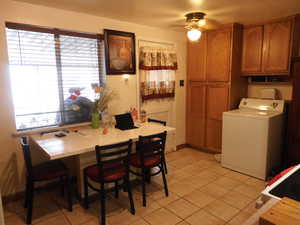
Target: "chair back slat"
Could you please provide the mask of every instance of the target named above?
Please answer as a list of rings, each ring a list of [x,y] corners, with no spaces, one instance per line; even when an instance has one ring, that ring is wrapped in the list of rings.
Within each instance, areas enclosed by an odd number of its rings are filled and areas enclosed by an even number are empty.
[[[120,155],[126,153],[127,153],[128,149],[126,148],[127,149],[117,150],[112,150],[112,152],[105,153],[101,153],[103,154],[101,155],[103,159],[107,157],[115,156],[116,155]]]
[[[103,146],[97,146],[95,147],[97,162],[100,177],[103,177],[104,174],[108,172],[114,171],[118,169],[125,169],[127,174],[129,171],[129,158],[131,154],[132,145],[132,141],[131,139],[128,141],[116,144]]]
[[[27,137],[21,137],[21,140],[20,140],[22,148],[23,154],[24,159],[26,168],[27,170],[27,175],[30,177],[32,177],[32,161],[31,157],[30,148],[28,142]]]
[[[145,159],[150,158],[156,156],[160,156],[161,160],[162,159],[165,153],[165,145],[167,132],[166,131],[164,132],[152,135],[146,136],[139,136],[139,140],[138,143],[137,152],[139,156],[143,166],[144,166],[144,163]]]

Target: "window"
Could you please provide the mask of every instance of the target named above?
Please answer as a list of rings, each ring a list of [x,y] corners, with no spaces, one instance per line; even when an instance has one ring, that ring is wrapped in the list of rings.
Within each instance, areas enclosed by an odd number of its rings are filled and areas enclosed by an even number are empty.
[[[96,86],[104,82],[103,62],[103,46],[99,35],[70,32],[55,29],[43,28],[17,24],[7,23],[7,30],[6,28],[9,59],[9,66],[10,72],[16,123],[17,130],[20,130],[74,123],[82,122],[90,120],[90,114],[95,95],[93,89]]]

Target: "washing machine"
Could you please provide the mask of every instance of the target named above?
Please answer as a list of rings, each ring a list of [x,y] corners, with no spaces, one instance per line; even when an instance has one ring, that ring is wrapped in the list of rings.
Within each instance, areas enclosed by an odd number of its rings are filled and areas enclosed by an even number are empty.
[[[272,100],[248,98],[243,98],[240,103],[238,109],[226,112],[223,113],[222,147],[222,158],[221,162],[223,167],[227,168],[264,180],[269,176],[272,169],[280,166],[281,161],[284,124],[284,100]]]

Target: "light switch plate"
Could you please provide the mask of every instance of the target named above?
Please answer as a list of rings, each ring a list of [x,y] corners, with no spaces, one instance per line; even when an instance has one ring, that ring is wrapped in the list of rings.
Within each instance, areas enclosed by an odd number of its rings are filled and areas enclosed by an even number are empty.
[[[184,85],[184,80],[180,80],[180,86],[183,87]]]

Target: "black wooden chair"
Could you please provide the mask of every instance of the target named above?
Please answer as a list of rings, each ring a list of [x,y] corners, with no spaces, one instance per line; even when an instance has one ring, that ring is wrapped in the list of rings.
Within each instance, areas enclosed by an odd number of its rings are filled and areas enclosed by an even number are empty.
[[[152,122],[162,124],[164,126],[166,126],[167,123],[168,122],[159,120],[148,118],[148,122]],[[163,159],[163,163],[165,170],[166,174],[168,174],[168,171],[166,162],[165,155],[164,155]]]
[[[164,182],[165,195],[168,196],[168,190],[167,183],[164,166],[163,164],[166,138],[167,132],[165,132],[153,135],[145,136],[140,136],[137,145],[137,149],[135,154],[131,158],[130,165],[141,170],[140,172],[130,169],[131,173],[142,178],[142,186],[143,206],[146,206],[146,186],[147,176],[154,176],[162,172],[163,184]],[[157,166],[159,170],[151,174],[151,169]]]
[[[95,146],[97,164],[84,168],[84,203],[86,208],[89,208],[88,187],[98,192],[99,192],[101,201],[101,225],[105,225],[106,206],[105,205],[106,193],[111,191],[115,191],[115,197],[118,198],[118,191],[120,187],[121,187],[128,192],[128,196],[130,203],[131,208],[131,212],[134,216],[135,212],[134,205],[129,178],[129,163],[131,152],[132,146],[132,142],[130,139],[129,141],[111,145],[103,146]],[[114,182],[114,187],[109,189],[105,189],[105,184]],[[100,184],[100,188],[95,187],[89,180]],[[120,185],[119,182],[123,182]]]
[[[69,211],[72,211],[72,200],[71,185],[71,181],[67,167],[63,163],[62,161],[58,160],[53,160],[49,161],[33,166],[32,163],[30,149],[27,138],[22,136],[21,142],[25,163],[27,171],[26,183],[25,198],[24,206],[27,210],[26,223],[31,225],[32,219],[33,206],[34,192],[34,188],[35,190],[34,184],[37,182],[60,179],[62,186],[62,193],[63,195],[65,186],[67,187],[68,207]]]
[[[163,121],[154,119],[148,118],[148,122],[153,122],[163,124],[161,125],[166,126],[167,122],[166,124],[166,121]]]

